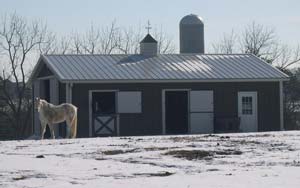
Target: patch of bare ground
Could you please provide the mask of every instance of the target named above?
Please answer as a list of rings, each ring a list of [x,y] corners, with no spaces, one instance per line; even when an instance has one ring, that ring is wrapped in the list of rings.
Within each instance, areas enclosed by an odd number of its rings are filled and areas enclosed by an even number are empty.
[[[177,158],[183,158],[189,160],[194,160],[207,159],[211,159],[211,158],[213,155],[213,153],[209,151],[201,150],[172,150],[174,151],[169,151],[163,154],[165,155],[169,155],[173,156]]]
[[[110,144],[107,146],[116,147],[126,147],[127,148],[131,146],[128,144]]]
[[[242,153],[242,151],[238,150],[223,150],[215,151],[197,150],[172,150],[174,151],[169,151],[163,154],[166,155],[170,155],[177,158],[181,158],[189,160],[209,160],[213,159],[214,156],[219,155],[223,155],[221,156],[228,155],[241,155]]]
[[[168,139],[174,142],[209,142],[212,140],[205,139],[202,137],[171,137]]]
[[[256,137],[254,138],[268,137],[274,137],[274,135],[270,134],[254,134],[252,135],[246,135],[248,136],[243,135],[242,137],[245,138],[249,138]]]
[[[97,176],[107,178],[122,179],[134,178],[133,177],[133,176],[124,175],[119,173],[114,173],[116,174],[99,174],[95,176]]]
[[[166,171],[163,171],[161,172],[145,173],[134,173],[131,175],[126,175],[118,173],[112,174],[98,174],[97,176],[101,177],[105,177],[117,179],[126,179],[130,178],[147,177],[165,177],[170,176],[176,173],[172,172]]]
[[[137,176],[153,177],[164,177],[169,176],[174,174],[176,174],[171,172],[165,171],[161,172],[151,173],[135,173],[132,175]]]
[[[258,145],[265,144],[263,142],[252,140],[246,140],[242,139],[244,140],[232,140],[229,142],[237,145],[246,145],[253,144]]]
[[[23,146],[16,146],[15,150],[16,149],[21,149],[29,147],[25,145],[26,146],[21,145]]]
[[[156,162],[150,161],[138,160],[130,158],[131,159],[121,160],[118,161],[126,163],[138,164],[147,165],[156,166],[164,168],[179,168],[183,167],[178,165],[172,164],[167,164]],[[192,168],[192,166],[189,167]]]
[[[208,169],[205,171],[210,172],[221,171],[219,169],[213,168],[212,169]]]
[[[158,151],[165,150],[176,149],[180,147],[148,147],[143,149],[146,151]]]
[[[128,153],[132,153],[137,151],[138,150],[136,147],[135,149],[121,150],[111,150],[103,151],[102,153],[106,155],[115,155]]]
[[[21,172],[22,171],[18,172],[19,174],[13,177],[12,176],[12,180],[19,181],[19,180],[23,180],[31,178],[46,178],[48,177],[44,174],[40,173],[26,172],[27,171]]]
[[[18,180],[22,180],[27,179],[27,177],[23,175],[21,175],[11,178],[16,181]]]
[[[228,136],[212,134],[207,134],[209,135],[193,136],[189,136],[185,137],[181,136],[174,136],[169,138],[171,141],[176,142],[204,142],[221,141],[228,140],[232,137]]]
[[[215,154],[220,155],[241,155],[242,153],[242,151],[238,150],[232,150],[231,149],[227,150],[215,151]]]

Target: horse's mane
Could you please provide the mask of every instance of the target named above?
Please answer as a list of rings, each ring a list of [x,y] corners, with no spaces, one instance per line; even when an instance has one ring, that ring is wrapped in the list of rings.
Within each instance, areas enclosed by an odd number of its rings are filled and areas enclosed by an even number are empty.
[[[40,103],[41,103],[43,107],[49,107],[47,108],[54,106],[56,106],[52,104],[43,99],[40,99]]]

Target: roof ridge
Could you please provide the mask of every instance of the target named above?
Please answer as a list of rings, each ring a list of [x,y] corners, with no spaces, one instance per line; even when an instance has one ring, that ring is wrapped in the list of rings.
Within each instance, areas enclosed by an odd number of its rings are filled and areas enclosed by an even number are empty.
[[[144,56],[141,54],[42,54],[42,56],[124,56],[139,55]],[[229,55],[252,55],[254,54],[246,53],[234,53],[230,54],[214,53],[207,53],[203,54],[199,53],[174,53],[172,54],[157,54],[158,56],[163,55],[204,55],[202,56],[209,55]]]
[[[103,56],[107,56],[118,55],[122,56],[120,55],[141,55],[139,54],[42,54],[42,56],[72,56],[70,55],[75,56],[101,56],[99,55]]]

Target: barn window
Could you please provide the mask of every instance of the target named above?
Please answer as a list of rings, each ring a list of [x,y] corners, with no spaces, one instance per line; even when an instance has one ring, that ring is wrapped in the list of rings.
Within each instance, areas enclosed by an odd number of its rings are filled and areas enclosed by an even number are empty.
[[[247,114],[251,115],[253,110],[252,103],[252,97],[242,97],[242,114]]]
[[[141,101],[141,92],[137,91],[121,91],[123,92],[118,92],[118,113],[140,113],[142,112]]]
[[[115,104],[115,92],[94,92],[93,95],[93,113],[100,114],[114,114],[116,113]]]

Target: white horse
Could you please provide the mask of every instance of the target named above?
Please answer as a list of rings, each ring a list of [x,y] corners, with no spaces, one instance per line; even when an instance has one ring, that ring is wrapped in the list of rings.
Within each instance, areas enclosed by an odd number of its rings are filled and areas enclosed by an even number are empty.
[[[39,117],[41,124],[41,139],[44,139],[44,135],[45,133],[47,124],[49,126],[52,138],[55,139],[54,126],[54,124],[59,123],[66,121],[67,125],[67,134],[66,138],[70,138],[70,131],[71,133],[71,138],[76,138],[77,130],[77,107],[73,105],[68,103],[64,103],[59,105],[54,105],[50,103],[49,103],[45,100],[38,98],[36,98],[35,103],[35,108],[37,109],[39,113]]]

